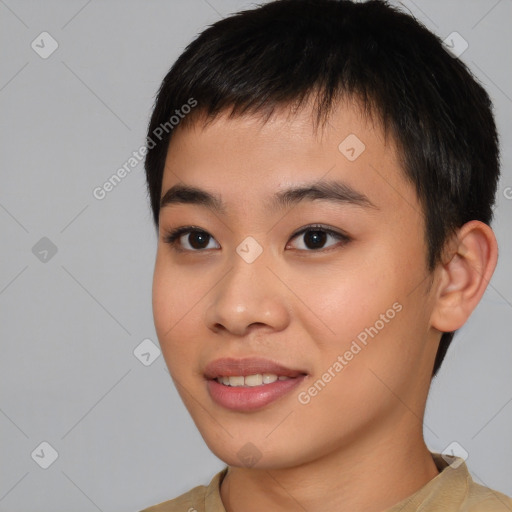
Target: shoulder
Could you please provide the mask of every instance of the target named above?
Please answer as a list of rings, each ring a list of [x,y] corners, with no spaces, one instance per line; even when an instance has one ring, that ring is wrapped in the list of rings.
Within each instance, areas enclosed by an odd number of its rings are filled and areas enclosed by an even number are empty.
[[[208,512],[225,512],[220,495],[220,485],[226,473],[228,468],[226,467],[214,476],[208,485],[201,485],[197,486],[185,493],[175,498],[150,507],[139,512],[204,512],[208,509]]]
[[[502,493],[475,482],[472,477],[463,459],[439,454],[432,454],[440,473],[432,482],[438,481],[432,488],[432,494],[428,496],[439,498],[439,502],[433,500],[435,503],[454,506],[448,510],[454,510],[468,512],[512,512],[512,499]]]
[[[468,490],[466,500],[466,508],[463,510],[468,510],[468,512],[512,512],[512,498],[509,497],[502,493],[476,483],[473,481],[469,481]]]
[[[207,487],[202,484],[175,498],[147,508],[139,512],[173,512],[177,511],[184,512],[204,512],[204,504],[206,491]]]
[[[391,508],[387,512],[415,512],[419,510],[426,512],[512,512],[512,499],[499,492],[479,484],[474,481],[463,459],[458,457],[432,453],[433,459],[440,473],[415,493]]]

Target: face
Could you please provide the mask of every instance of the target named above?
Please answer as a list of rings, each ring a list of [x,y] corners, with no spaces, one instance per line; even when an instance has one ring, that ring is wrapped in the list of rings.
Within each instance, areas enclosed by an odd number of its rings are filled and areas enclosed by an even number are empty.
[[[313,131],[311,111],[306,109],[289,116],[282,110],[265,123],[252,116],[229,119],[223,114],[206,127],[199,123],[176,131],[170,144],[163,179],[158,246],[153,285],[153,307],[156,330],[169,371],[186,406],[208,446],[220,458],[232,466],[254,465],[261,468],[287,468],[381,441],[387,436],[421,434],[421,423],[437,342],[430,320],[434,299],[427,268],[422,210],[412,186],[403,176],[393,144],[385,139],[381,127],[362,117],[356,104],[340,104],[325,127]]]

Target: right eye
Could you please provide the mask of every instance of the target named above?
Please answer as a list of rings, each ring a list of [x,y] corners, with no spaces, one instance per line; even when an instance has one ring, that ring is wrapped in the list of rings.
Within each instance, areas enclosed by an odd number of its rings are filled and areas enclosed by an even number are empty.
[[[202,229],[189,226],[184,226],[166,233],[163,238],[164,242],[171,245],[177,250],[182,251],[199,252],[210,249],[219,249],[220,246],[211,235]]]

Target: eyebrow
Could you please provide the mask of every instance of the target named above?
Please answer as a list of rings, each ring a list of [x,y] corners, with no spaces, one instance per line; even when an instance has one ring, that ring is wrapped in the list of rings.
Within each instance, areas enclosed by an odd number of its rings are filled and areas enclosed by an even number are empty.
[[[363,193],[359,192],[347,184],[339,181],[317,181],[310,184],[290,188],[275,194],[268,205],[273,210],[292,206],[304,200],[323,200],[353,205],[365,208],[373,208],[378,209]],[[167,190],[160,201],[160,208],[174,204],[191,204],[200,205],[222,214],[226,212],[225,204],[220,197],[197,187],[180,184],[176,184]]]

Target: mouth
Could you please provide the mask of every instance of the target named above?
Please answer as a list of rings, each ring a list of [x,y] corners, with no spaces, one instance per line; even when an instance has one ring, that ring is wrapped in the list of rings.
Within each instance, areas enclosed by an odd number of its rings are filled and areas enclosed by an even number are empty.
[[[246,412],[257,410],[264,407],[288,394],[306,378],[307,372],[297,369],[291,369],[270,360],[257,358],[241,359],[226,358],[214,361],[206,366],[204,375],[207,380],[207,386],[210,396],[214,402],[222,407],[233,411]]]
[[[252,387],[270,384],[279,380],[289,380],[293,377],[268,373],[261,374],[254,374],[246,376],[218,376],[215,380],[221,384],[226,386],[237,387]]]

